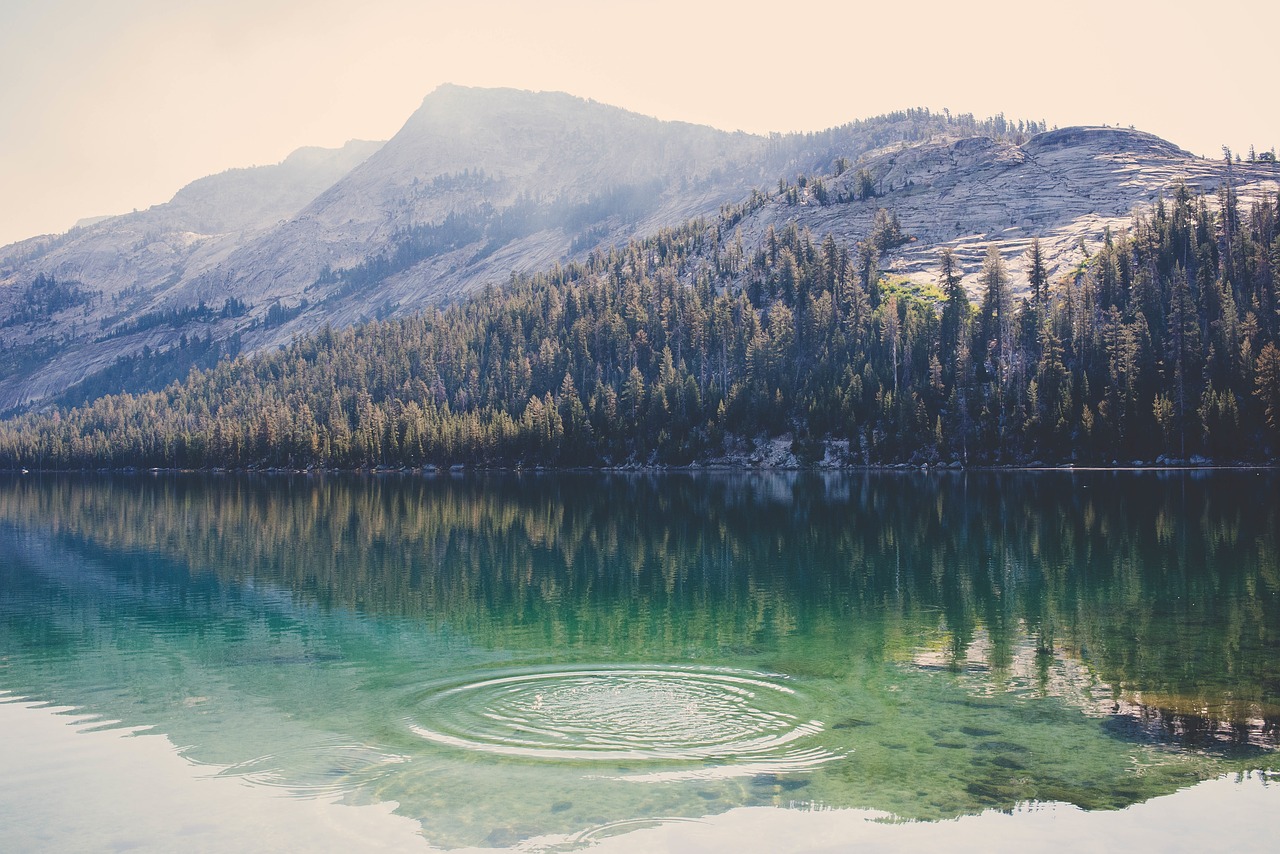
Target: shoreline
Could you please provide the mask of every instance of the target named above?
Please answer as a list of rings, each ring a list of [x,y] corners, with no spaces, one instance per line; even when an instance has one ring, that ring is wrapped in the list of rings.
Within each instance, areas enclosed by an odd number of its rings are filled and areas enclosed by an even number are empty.
[[[688,474],[803,473],[827,474],[892,473],[944,474],[981,472],[1070,473],[1097,472],[1167,472],[1280,471],[1280,462],[1167,463],[1110,465],[1094,464],[932,464],[891,463],[866,465],[798,465],[713,463],[683,465],[629,464],[614,466],[493,466],[481,464],[426,465],[422,466],[322,467],[293,468],[276,466],[218,467],[195,468],[130,466],[68,469],[0,469],[0,475],[270,475],[301,476],[350,475],[370,476],[409,475],[429,477],[487,474],[525,475],[584,474]]]

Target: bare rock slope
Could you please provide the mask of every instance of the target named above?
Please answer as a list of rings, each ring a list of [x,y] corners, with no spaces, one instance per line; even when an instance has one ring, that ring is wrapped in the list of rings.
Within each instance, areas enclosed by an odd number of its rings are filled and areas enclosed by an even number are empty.
[[[821,205],[810,188],[792,205],[780,196],[744,224],[746,243],[758,243],[769,226],[780,229],[790,223],[810,229],[819,240],[832,233],[840,241],[858,241],[867,235],[880,207],[896,213],[910,242],[889,252],[880,262],[884,272],[923,284],[936,280],[939,248],[950,245],[972,284],[991,244],[998,246],[1018,284],[1026,285],[1025,255],[1033,239],[1040,239],[1052,280],[1077,266],[1086,252],[1096,250],[1109,230],[1116,234],[1131,225],[1135,212],[1147,210],[1161,197],[1170,197],[1183,182],[1191,193],[1213,193],[1227,177],[1224,162],[1200,159],[1156,136],[1127,128],[1074,127],[1040,133],[1020,145],[981,137],[947,139],[909,146],[896,146],[869,154],[862,165],[879,191],[876,197]],[[1231,179],[1243,202],[1276,194],[1280,171],[1272,164],[1234,164]],[[857,172],[850,170],[828,182],[828,196],[847,199],[856,195]]]

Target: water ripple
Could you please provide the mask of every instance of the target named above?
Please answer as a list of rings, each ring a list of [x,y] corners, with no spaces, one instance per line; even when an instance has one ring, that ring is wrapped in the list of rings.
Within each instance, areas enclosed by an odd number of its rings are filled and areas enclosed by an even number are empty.
[[[345,793],[386,775],[392,767],[405,761],[405,757],[385,752],[363,744],[333,742],[306,746],[260,756],[228,767],[219,772],[219,776],[239,777],[260,785],[283,788],[299,796]]]
[[[765,762],[780,769],[810,765],[833,757],[821,749],[796,750],[793,743],[823,731],[824,725],[803,715],[807,702],[781,676],[751,671],[659,667],[627,668],[622,667],[506,673],[476,682],[434,686],[421,693],[410,729],[421,738],[452,747],[541,760],[633,761],[638,760],[698,761],[711,766],[726,762]]]

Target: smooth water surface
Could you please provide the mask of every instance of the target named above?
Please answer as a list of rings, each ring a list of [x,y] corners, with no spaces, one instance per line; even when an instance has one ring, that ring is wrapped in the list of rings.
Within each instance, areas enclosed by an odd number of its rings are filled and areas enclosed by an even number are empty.
[[[569,849],[696,820],[751,826],[743,807],[865,810],[901,821],[933,821],[1052,804],[1112,812],[1231,774],[1244,800],[1280,766],[1280,476],[1238,471],[1213,473],[1079,472],[948,474],[521,475],[450,477],[13,477],[0,481],[0,688],[11,704],[66,706],[103,728],[150,728],[214,773],[294,797],[391,805],[433,845]],[[1238,843],[1263,843],[1271,825],[1232,824]]]

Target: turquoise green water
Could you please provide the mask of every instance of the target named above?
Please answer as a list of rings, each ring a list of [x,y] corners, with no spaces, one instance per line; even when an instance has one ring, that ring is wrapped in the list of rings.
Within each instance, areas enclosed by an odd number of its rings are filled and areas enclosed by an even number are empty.
[[[1048,801],[1114,811],[1226,774],[1272,771],[1280,733],[1280,478],[1271,473],[1047,473],[967,474],[386,477],[382,478],[120,477],[0,479],[0,691],[165,734],[188,759],[265,787],[363,805],[391,801],[437,846],[538,844],[570,848],[655,821],[715,815],[743,806],[866,808],[909,820],[936,820]]]

